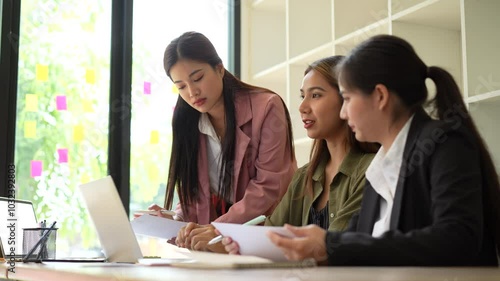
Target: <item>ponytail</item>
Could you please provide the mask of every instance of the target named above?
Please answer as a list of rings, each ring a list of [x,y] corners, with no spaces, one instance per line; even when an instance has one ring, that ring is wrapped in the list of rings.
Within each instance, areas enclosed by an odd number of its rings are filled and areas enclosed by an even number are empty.
[[[471,132],[479,147],[481,166],[481,174],[485,188],[483,194],[485,209],[485,222],[492,228],[498,251],[500,254],[500,185],[498,176],[490,154],[485,143],[473,121],[471,116],[467,109],[462,97],[458,86],[452,76],[445,70],[439,67],[432,66],[427,68],[427,76],[434,81],[436,88],[436,95],[432,102],[436,111],[438,118],[445,121],[451,118],[460,118],[464,126]]]

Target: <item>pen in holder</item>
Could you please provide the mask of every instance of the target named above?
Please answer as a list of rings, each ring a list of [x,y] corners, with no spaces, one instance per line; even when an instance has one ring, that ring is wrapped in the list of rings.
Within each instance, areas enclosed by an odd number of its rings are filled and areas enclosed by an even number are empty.
[[[25,254],[23,258],[23,262],[35,261],[38,262],[48,259],[55,259],[56,247],[56,234],[57,228],[55,228],[56,221],[48,228],[44,227],[36,228],[23,228],[23,254]]]

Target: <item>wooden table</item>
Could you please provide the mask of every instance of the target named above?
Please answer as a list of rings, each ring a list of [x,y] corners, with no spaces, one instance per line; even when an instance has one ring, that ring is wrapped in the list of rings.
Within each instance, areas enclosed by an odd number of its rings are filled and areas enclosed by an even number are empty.
[[[411,281],[415,280],[456,281],[467,280],[500,281],[500,268],[466,268],[462,267],[450,268],[442,268],[430,267],[426,268],[410,267],[321,267],[301,269],[238,269],[210,270],[177,268],[164,266],[93,264],[58,263],[36,264],[27,264],[17,263],[15,267],[15,273],[7,272],[8,264],[0,264],[0,278],[23,280],[70,280],[74,281],[87,280],[202,280],[232,281],[237,280],[261,281],[274,280],[287,281],[310,280],[340,280],[344,281],[367,280],[375,281],[382,280],[394,280]]]

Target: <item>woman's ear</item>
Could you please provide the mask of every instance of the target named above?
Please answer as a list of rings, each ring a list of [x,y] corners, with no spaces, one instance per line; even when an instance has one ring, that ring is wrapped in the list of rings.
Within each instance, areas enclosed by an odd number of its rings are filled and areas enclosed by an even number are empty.
[[[376,103],[376,107],[380,110],[382,110],[387,109],[390,97],[390,95],[389,91],[385,85],[381,84],[377,84],[374,89],[373,93],[372,94],[374,98]]]
[[[225,68],[224,67],[222,63],[221,63],[217,65],[216,68],[217,73],[220,74],[220,77],[223,77],[224,75]]]

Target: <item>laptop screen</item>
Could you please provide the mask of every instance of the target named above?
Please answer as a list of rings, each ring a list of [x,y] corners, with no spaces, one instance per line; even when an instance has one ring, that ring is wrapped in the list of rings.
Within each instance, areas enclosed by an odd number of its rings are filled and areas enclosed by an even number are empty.
[[[0,197],[0,219],[1,223],[0,228],[0,236],[6,256],[11,254],[10,248],[15,248],[15,255],[22,255],[23,232],[23,228],[30,228],[38,226],[33,206],[31,202],[29,201],[14,199],[9,199],[4,197]]]

